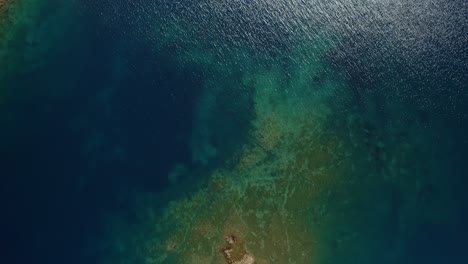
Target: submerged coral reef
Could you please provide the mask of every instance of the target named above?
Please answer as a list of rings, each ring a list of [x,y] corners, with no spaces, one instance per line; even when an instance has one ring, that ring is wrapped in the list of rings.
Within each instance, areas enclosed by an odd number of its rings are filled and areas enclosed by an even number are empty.
[[[168,207],[155,207],[154,203],[162,198],[156,196],[141,203],[140,224],[129,231],[130,236],[123,235],[121,230],[114,230],[114,236],[107,240],[119,244],[120,251],[115,251],[106,257],[104,263],[125,263],[133,261],[140,263],[330,263],[374,263],[377,259],[396,262],[403,253],[402,240],[416,230],[418,221],[446,221],[452,214],[450,208],[445,208],[445,219],[434,218],[434,209],[421,204],[422,189],[429,181],[423,172],[428,163],[415,162],[422,159],[430,163],[431,157],[423,158],[425,150],[422,143],[432,140],[431,136],[421,139],[418,125],[396,127],[382,131],[371,125],[365,116],[355,111],[348,101],[354,96],[340,73],[330,68],[322,58],[325,51],[315,48],[299,48],[287,70],[280,66],[260,66],[244,73],[240,85],[252,88],[253,112],[248,135],[243,143],[239,145],[236,154],[229,158],[224,165],[214,171],[200,189],[170,203]],[[401,133],[407,134],[401,139]]]

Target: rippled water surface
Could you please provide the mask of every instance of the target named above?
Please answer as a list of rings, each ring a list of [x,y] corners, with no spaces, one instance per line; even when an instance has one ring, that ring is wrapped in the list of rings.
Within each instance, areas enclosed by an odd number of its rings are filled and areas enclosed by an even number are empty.
[[[294,263],[465,263],[468,259],[466,249],[468,198],[466,192],[468,132],[468,5],[465,1],[347,0],[326,1],[318,0],[177,0],[99,0],[0,0],[0,150],[3,258],[8,263],[233,263],[237,264]]]

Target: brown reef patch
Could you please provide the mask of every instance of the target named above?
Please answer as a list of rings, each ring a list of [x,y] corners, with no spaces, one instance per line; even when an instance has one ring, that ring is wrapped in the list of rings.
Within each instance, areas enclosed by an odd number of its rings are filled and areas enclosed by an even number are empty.
[[[245,241],[240,240],[236,235],[233,234],[225,236],[226,246],[220,250],[227,264],[256,264],[254,259],[247,251],[245,247]]]

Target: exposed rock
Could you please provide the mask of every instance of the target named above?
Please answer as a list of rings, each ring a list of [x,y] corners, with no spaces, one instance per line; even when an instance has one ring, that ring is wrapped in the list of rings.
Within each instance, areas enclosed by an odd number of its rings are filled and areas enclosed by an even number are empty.
[[[221,253],[222,253],[227,264],[255,264],[255,261],[253,257],[247,253],[243,242],[239,241],[237,237],[234,235],[229,235],[224,237],[228,245],[222,249],[221,248]]]

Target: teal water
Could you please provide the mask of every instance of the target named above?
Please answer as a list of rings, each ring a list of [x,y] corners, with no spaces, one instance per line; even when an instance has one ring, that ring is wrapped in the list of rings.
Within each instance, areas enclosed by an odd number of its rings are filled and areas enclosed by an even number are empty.
[[[464,1],[268,1],[163,1],[102,1],[10,0],[0,20],[0,146],[2,217],[2,254],[7,263],[254,263],[466,263],[467,207],[466,183],[467,167],[468,74],[467,5]],[[237,239],[231,244],[225,239],[231,235]]]

